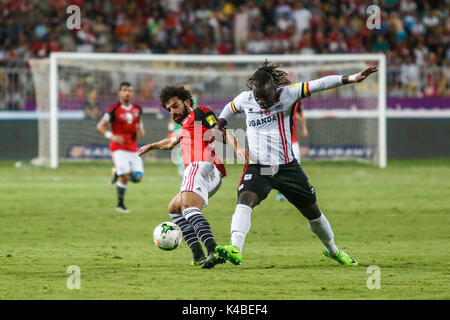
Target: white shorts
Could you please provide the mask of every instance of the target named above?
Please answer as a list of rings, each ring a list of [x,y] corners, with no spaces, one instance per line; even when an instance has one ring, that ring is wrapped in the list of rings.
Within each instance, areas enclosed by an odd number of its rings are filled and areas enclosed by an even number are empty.
[[[138,152],[134,152],[122,150],[117,150],[112,153],[112,157],[116,170],[116,172],[119,176],[131,173],[132,172],[144,172],[142,158],[138,157]]]
[[[222,177],[220,172],[213,163],[200,161],[199,161],[188,164],[184,171],[184,176],[183,181],[180,188],[180,192],[194,192],[201,196],[204,201],[202,208],[207,207],[208,203],[208,198],[212,197],[217,191],[221,185],[221,179]]]
[[[300,148],[300,146],[298,142],[294,142],[293,144],[292,142],[292,151],[293,149],[294,156],[297,160],[300,164],[301,163]]]

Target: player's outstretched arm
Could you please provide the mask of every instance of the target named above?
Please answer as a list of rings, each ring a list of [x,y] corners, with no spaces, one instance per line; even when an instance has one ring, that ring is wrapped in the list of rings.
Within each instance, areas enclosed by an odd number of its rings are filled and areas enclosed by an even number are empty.
[[[338,87],[347,84],[360,82],[364,80],[371,74],[378,71],[378,69],[376,66],[372,66],[363,71],[356,74],[346,76],[338,75],[332,75],[321,78],[315,80],[309,81],[304,85],[302,97],[307,97],[313,93],[322,91]]]
[[[166,138],[160,141],[154,143],[148,144],[144,146],[139,149],[138,154],[139,156],[143,156],[146,153],[151,150],[157,149],[162,150],[170,150],[174,148],[179,142],[179,141],[176,137],[172,137],[170,138]]]
[[[354,83],[362,82],[362,81],[366,79],[369,75],[378,71],[378,68],[375,66],[371,66],[365,70],[353,75],[347,76],[343,76],[342,80],[343,84]]]

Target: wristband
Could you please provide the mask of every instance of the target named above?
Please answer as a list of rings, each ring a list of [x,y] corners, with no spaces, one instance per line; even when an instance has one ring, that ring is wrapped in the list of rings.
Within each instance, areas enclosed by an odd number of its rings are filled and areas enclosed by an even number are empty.
[[[108,131],[106,131],[104,135],[105,138],[110,139],[111,139],[113,135],[112,132]]]
[[[350,75],[348,78],[349,81],[351,82],[355,82],[356,80],[356,78],[357,74],[352,74],[354,75]]]

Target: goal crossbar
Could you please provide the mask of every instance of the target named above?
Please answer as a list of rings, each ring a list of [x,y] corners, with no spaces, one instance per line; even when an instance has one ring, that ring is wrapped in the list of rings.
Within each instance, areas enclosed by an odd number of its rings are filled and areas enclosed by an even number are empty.
[[[58,164],[58,65],[66,60],[112,61],[151,62],[196,63],[194,62],[209,63],[254,63],[257,61],[263,62],[266,60],[277,63],[288,62],[349,62],[368,61],[377,62],[378,66],[378,95],[377,99],[378,103],[376,112],[371,112],[370,117],[378,117],[378,166],[385,169],[387,162],[386,129],[386,56],[383,54],[353,54],[293,55],[219,55],[185,55],[173,54],[169,55],[161,54],[131,54],[109,53],[89,53],[67,52],[54,52],[50,54],[49,92],[50,102],[50,168],[57,168]],[[353,113],[347,112],[351,118]]]

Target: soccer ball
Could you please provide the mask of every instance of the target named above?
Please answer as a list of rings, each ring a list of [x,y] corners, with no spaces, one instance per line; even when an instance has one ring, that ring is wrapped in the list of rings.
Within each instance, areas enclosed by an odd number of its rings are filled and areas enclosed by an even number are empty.
[[[182,241],[182,234],[181,230],[175,223],[171,222],[162,222],[154,228],[153,236],[154,242],[157,247],[163,250],[173,250],[177,248]]]

